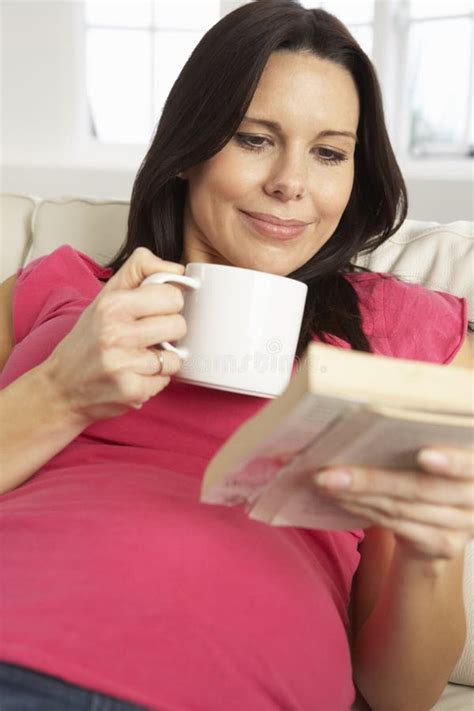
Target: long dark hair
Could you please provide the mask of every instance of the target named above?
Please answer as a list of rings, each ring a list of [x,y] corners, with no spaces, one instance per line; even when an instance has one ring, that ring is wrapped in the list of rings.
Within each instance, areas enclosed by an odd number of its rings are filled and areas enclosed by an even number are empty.
[[[227,15],[209,30],[196,47],[175,82],[165,104],[152,142],[136,176],[131,197],[126,241],[109,266],[116,272],[137,246],[145,246],[165,260],[179,262],[183,251],[183,215],[188,183],[177,174],[210,158],[223,148],[236,132],[251,101],[264,68],[271,54],[277,50],[310,51],[320,58],[333,61],[350,72],[358,90],[360,111],[355,158],[355,177],[349,202],[333,235],[309,261],[287,276],[305,282],[309,287],[297,352],[301,356],[313,333],[326,341],[326,334],[333,334],[347,340],[355,350],[371,351],[370,345],[362,330],[357,294],[345,274],[360,270],[349,262],[356,254],[372,251],[398,229],[407,215],[407,195],[403,179],[390,144],[385,124],[380,88],[372,63],[346,28],[337,18],[320,9],[305,9],[293,0],[258,0],[244,5]]]

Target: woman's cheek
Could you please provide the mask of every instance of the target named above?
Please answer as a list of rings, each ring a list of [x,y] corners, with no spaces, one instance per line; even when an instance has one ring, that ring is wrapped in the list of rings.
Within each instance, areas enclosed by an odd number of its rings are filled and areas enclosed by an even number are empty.
[[[235,162],[223,161],[215,165],[213,171],[208,176],[207,186],[213,194],[226,201],[236,200],[246,193],[255,182],[255,175],[245,166]]]
[[[334,175],[333,179],[326,181],[324,189],[320,194],[320,199],[322,212],[326,212],[327,215],[336,218],[342,215],[349,201],[351,195],[353,184],[354,175],[353,169],[342,175]]]

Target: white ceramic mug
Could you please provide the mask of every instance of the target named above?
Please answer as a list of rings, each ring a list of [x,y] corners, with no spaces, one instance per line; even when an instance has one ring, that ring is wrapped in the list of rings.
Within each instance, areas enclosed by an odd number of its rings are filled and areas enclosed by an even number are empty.
[[[259,271],[224,265],[204,263],[189,263],[183,276],[161,271],[148,277],[140,285],[151,284],[173,283],[186,286],[182,313],[187,323],[187,334],[174,345],[163,341],[160,345],[163,349],[176,352],[184,361],[175,378],[198,385],[262,397],[276,397],[283,391],[290,380],[301,326],[308,286],[294,279]]]

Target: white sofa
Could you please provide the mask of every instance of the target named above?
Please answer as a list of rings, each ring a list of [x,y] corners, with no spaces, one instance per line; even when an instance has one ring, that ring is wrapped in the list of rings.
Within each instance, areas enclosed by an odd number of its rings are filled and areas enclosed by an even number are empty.
[[[0,244],[0,281],[15,273],[18,268],[35,258],[47,254],[62,244],[68,243],[103,263],[113,256],[126,236],[129,202],[117,199],[103,200],[85,197],[64,197],[53,200],[44,200],[35,196],[3,194],[0,198],[1,239]],[[359,257],[358,263],[375,271],[390,272],[407,280],[424,284],[429,288],[443,290],[467,298],[469,306],[469,320],[474,323],[474,232],[472,223],[459,221],[444,225],[432,222],[418,222],[407,220],[399,231],[374,253]],[[464,582],[464,593],[468,624],[468,636],[463,653],[440,700],[434,707],[435,711],[467,711],[474,708],[474,541],[467,546]],[[360,701],[353,709],[359,711],[367,707]]]

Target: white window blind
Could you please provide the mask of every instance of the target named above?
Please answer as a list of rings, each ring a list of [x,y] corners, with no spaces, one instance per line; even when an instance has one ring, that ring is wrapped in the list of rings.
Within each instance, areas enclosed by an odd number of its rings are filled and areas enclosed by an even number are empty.
[[[158,0],[136,0],[132,2],[121,2],[114,0],[100,2],[85,0],[86,59],[86,78],[91,132],[99,143],[118,144],[148,144],[166,98],[185,61],[205,33],[220,18],[220,4],[219,0],[202,2],[177,0],[162,2]]]
[[[473,136],[473,94],[472,90],[473,76],[473,42],[474,28],[473,5],[469,2],[437,2],[429,0],[413,0],[409,5],[407,29],[409,35],[407,72],[406,76],[409,120],[407,143],[408,152],[413,156],[472,156]]]

